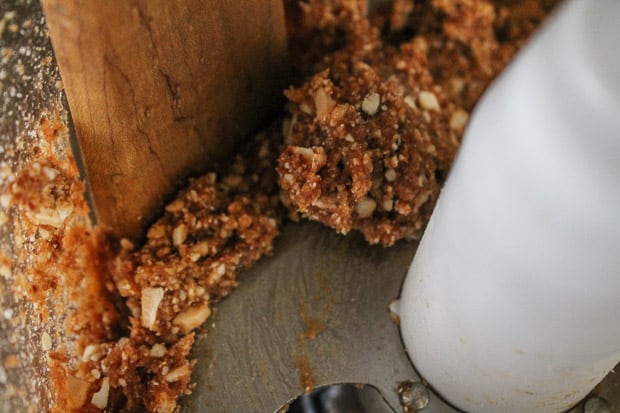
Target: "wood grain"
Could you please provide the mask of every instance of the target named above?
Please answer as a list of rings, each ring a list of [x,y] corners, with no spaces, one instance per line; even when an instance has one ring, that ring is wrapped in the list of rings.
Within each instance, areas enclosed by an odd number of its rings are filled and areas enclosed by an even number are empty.
[[[146,226],[162,208],[163,203],[189,174],[203,171],[215,161],[229,156],[247,135],[277,109],[286,75],[286,41],[282,0],[247,0],[241,3],[224,0],[197,1],[143,0],[78,0],[69,2],[60,0],[42,0],[44,10],[94,197],[98,222],[110,227],[116,235],[139,239]]]

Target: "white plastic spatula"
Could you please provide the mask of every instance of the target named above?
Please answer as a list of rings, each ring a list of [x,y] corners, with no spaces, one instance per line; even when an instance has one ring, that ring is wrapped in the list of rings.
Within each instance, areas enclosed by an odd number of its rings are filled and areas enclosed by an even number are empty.
[[[620,0],[572,0],[564,4],[514,61],[483,98],[472,117],[460,153],[420,245],[404,285],[401,302],[401,332],[414,365],[435,390],[460,409],[473,413],[560,412],[580,401],[620,360]]]

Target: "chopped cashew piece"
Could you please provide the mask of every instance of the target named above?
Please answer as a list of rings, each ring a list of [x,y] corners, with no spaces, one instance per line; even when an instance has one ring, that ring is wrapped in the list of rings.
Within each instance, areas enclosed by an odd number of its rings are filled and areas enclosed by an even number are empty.
[[[210,309],[206,303],[202,303],[191,307],[176,316],[173,320],[173,324],[177,325],[182,329],[184,333],[188,333],[202,324],[209,317],[211,313]]]
[[[189,376],[191,372],[190,371],[189,367],[186,365],[184,365],[174,369],[165,375],[164,378],[167,382],[175,382],[185,377]]]
[[[423,109],[439,111],[440,109],[439,103],[435,94],[431,92],[427,91],[421,91],[418,96],[418,101],[420,105]]]
[[[153,330],[157,316],[158,307],[164,296],[164,290],[160,287],[147,287],[142,289],[141,298],[141,320],[143,325],[149,329]]]
[[[360,218],[365,218],[370,217],[376,208],[376,201],[371,198],[367,197],[360,200],[357,204],[356,209],[357,213]]]
[[[367,114],[371,116],[375,115],[378,111],[380,105],[381,97],[377,92],[373,92],[368,94],[367,94],[362,102],[362,106],[361,107],[363,111]]]
[[[99,409],[103,409],[107,406],[108,402],[109,392],[110,387],[109,384],[109,377],[105,377],[102,381],[102,384],[100,389],[98,392],[94,393],[91,399],[91,403]]]

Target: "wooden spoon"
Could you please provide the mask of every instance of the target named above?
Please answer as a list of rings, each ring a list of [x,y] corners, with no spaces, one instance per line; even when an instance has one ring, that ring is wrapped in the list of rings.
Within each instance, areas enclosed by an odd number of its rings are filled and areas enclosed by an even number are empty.
[[[163,203],[189,174],[203,171],[215,161],[230,155],[255,128],[277,109],[286,75],[286,37],[283,5],[281,0],[253,0],[240,3],[226,0],[197,1],[139,0],[77,1],[41,0],[61,73],[92,192],[98,222],[107,226],[118,236],[139,239],[145,228],[161,209]]]

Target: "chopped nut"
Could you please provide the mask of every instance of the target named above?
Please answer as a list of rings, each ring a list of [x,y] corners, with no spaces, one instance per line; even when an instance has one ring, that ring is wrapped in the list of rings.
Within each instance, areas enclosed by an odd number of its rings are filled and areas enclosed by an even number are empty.
[[[56,169],[46,166],[43,169],[44,174],[45,174],[50,181],[54,180],[58,175],[58,171]]]
[[[316,110],[316,114],[319,119],[324,119],[331,111],[335,105],[335,102],[323,88],[319,88],[313,95]]]
[[[58,210],[54,209],[42,207],[33,213],[33,218],[37,224],[42,225],[48,225],[57,228],[63,225],[63,221],[57,211]]]
[[[52,347],[52,340],[50,335],[45,330],[41,335],[41,347],[43,351],[49,351]]]
[[[385,177],[388,182],[393,182],[396,180],[397,176],[397,174],[395,170],[390,168],[391,169],[387,169],[384,174]]]
[[[293,184],[295,181],[295,177],[291,174],[287,174],[289,173],[285,174],[282,177],[283,182],[287,183],[288,184]]]
[[[226,274],[226,265],[222,263],[213,269],[209,275],[211,282],[217,282],[220,278],[221,280],[222,276]]]
[[[300,147],[296,146],[291,148],[292,152],[302,157],[306,161],[311,163],[313,169],[317,170],[321,167],[325,165],[327,159],[323,148],[312,148]]]
[[[205,256],[210,253],[209,252],[210,250],[209,243],[205,241],[203,241],[198,243],[191,247],[191,253],[196,254],[200,257]],[[222,237],[225,238],[227,237]]]
[[[109,385],[109,377],[105,377],[102,381],[102,384],[100,390],[93,394],[91,399],[91,403],[96,407],[100,409],[104,409],[108,404],[109,390],[110,386]]]
[[[381,96],[375,92],[367,94],[362,102],[361,109],[367,114],[371,116],[375,115],[378,111],[380,104],[381,100]]]
[[[411,108],[413,109],[417,109],[417,106],[414,99],[410,96],[406,96],[403,100],[403,102]]]
[[[366,197],[361,200],[357,203],[356,210],[358,217],[362,218],[366,218],[372,215],[376,208],[376,202],[373,198]]]
[[[63,224],[69,216],[73,213],[73,205],[68,203],[64,204],[62,204],[57,206],[57,212],[60,219]]]
[[[176,248],[177,247],[183,244],[187,236],[187,229],[186,225],[182,224],[181,224],[174,229],[172,233],[173,244]]]
[[[181,380],[181,379],[189,377],[190,373],[191,373],[189,368],[187,365],[183,365],[179,367],[174,369],[166,374],[165,373],[164,379],[168,382],[175,382]]]
[[[161,343],[157,343],[150,348],[149,354],[151,357],[160,358],[164,356],[166,354],[167,350],[165,345]]]
[[[164,290],[160,287],[147,287],[142,289],[141,296],[141,316],[142,324],[147,328],[152,330],[156,322],[158,308],[164,296]]]
[[[324,165],[326,160],[325,158],[325,154],[322,149],[323,148],[318,148],[316,152],[313,148],[306,148],[299,146],[293,146],[291,149],[295,155],[299,155],[308,162],[316,163],[318,165]]]
[[[85,348],[83,352],[82,359],[82,361],[86,362],[89,361],[97,361],[100,359],[101,355],[101,346],[98,344],[90,344],[85,347]]]
[[[387,199],[389,200],[385,200],[382,205],[384,210],[387,211],[392,211],[393,209],[394,202],[393,199]]]
[[[181,328],[184,333],[188,333],[194,329],[198,327],[209,317],[211,313],[210,309],[206,303],[202,303],[191,307],[179,314],[173,319],[173,323]]]
[[[153,224],[155,225],[151,226],[147,233],[147,238],[150,240],[154,240],[163,238],[166,234],[166,229],[164,225],[160,224]]]
[[[301,147],[292,147],[292,152],[298,155],[299,155],[306,160],[310,162],[313,158],[314,157],[314,153],[311,148]]]
[[[399,200],[399,201],[396,202],[396,211],[400,214],[405,216],[410,214],[412,210],[412,207],[408,204]]]
[[[427,91],[421,91],[418,96],[418,101],[420,105],[423,109],[439,111],[440,109],[439,103],[435,94],[431,92]]]
[[[462,131],[465,127],[469,118],[469,114],[465,110],[461,109],[456,109],[452,114],[449,121],[449,125],[452,130],[458,131]]]

